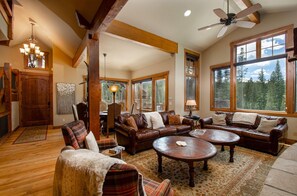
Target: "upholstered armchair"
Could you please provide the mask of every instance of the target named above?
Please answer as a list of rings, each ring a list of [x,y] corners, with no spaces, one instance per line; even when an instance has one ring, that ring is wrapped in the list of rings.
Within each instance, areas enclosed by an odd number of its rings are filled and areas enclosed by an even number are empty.
[[[85,139],[88,134],[88,132],[83,121],[82,120],[78,120],[66,124],[62,126],[62,130],[64,141],[66,146],[70,145],[71,146],[75,149],[87,148],[86,147]],[[118,145],[116,141],[112,138],[105,138],[107,139],[102,139],[97,141],[98,146],[100,151],[110,148],[116,147]]]
[[[55,196],[67,194],[70,195],[92,195],[115,196],[136,196],[140,195],[155,196],[169,196],[173,195],[173,191],[171,188],[170,180],[166,179],[160,183],[144,177],[140,174],[135,166],[130,164],[126,164],[124,161],[110,157],[84,149],[75,150],[73,147],[68,146],[63,148],[61,153],[57,160],[55,170],[54,178],[53,195]]]

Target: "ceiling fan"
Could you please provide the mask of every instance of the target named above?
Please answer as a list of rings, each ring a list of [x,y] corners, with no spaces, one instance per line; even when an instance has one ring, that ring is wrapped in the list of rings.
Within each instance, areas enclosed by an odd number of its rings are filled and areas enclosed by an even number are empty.
[[[262,8],[261,4],[258,3],[251,6],[243,10],[236,14],[234,13],[229,13],[229,0],[227,0],[227,13],[225,12],[220,8],[215,9],[213,10],[215,14],[219,17],[220,17],[220,22],[214,24],[199,28],[198,30],[200,31],[201,30],[209,29],[214,26],[220,25],[224,25],[220,30],[217,36],[218,38],[223,36],[227,30],[230,25],[234,24],[239,27],[248,28],[252,28],[256,23],[248,21],[241,20],[237,20],[241,18],[242,18],[259,10]]]

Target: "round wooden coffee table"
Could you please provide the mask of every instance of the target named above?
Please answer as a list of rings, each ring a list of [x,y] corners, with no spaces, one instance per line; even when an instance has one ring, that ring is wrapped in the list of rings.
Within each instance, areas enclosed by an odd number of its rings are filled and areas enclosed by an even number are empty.
[[[166,136],[168,137],[163,137],[156,139],[153,143],[153,147],[156,152],[158,156],[158,172],[162,172],[162,156],[164,156],[175,160],[179,160],[188,163],[189,169],[189,177],[190,175],[189,184],[192,188],[195,186],[194,181],[194,161],[204,161],[204,165],[203,169],[207,170],[207,160],[215,156],[217,152],[216,148],[210,143],[203,140],[198,139],[190,137],[180,136]],[[181,146],[177,145],[176,141],[181,141],[186,142],[187,146]]]
[[[224,151],[224,146],[230,146],[230,157],[229,161],[234,163],[234,159],[233,159],[235,144],[237,144],[240,139],[240,137],[236,134],[229,132],[220,130],[210,129],[197,129],[190,132],[188,133],[192,136],[196,138],[202,139],[211,143],[215,145],[222,145],[222,146],[221,150]]]

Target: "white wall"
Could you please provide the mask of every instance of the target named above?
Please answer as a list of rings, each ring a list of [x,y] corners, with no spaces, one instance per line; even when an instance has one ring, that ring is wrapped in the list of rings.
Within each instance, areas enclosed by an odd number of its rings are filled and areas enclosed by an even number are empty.
[[[201,117],[206,117],[214,113],[210,111],[210,71],[209,67],[212,65],[228,62],[230,62],[230,43],[237,40],[261,33],[281,27],[292,24],[296,27],[297,25],[297,11],[292,12],[287,12],[283,13],[271,14],[264,15],[261,19],[261,23],[250,29],[239,28],[225,37],[202,53],[201,78],[200,104],[200,109],[199,113]],[[289,124],[288,138],[291,139],[297,140],[297,130],[295,129],[297,126],[297,118],[288,117],[288,126]],[[211,30],[217,30],[216,28]]]

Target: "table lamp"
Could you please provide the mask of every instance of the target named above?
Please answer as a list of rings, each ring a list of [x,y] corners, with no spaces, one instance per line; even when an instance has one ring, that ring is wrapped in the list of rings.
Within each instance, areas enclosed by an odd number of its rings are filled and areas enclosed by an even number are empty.
[[[187,106],[188,106],[190,111],[189,114],[190,118],[192,115],[192,108],[196,106],[197,105],[195,100],[187,100],[186,105]]]

